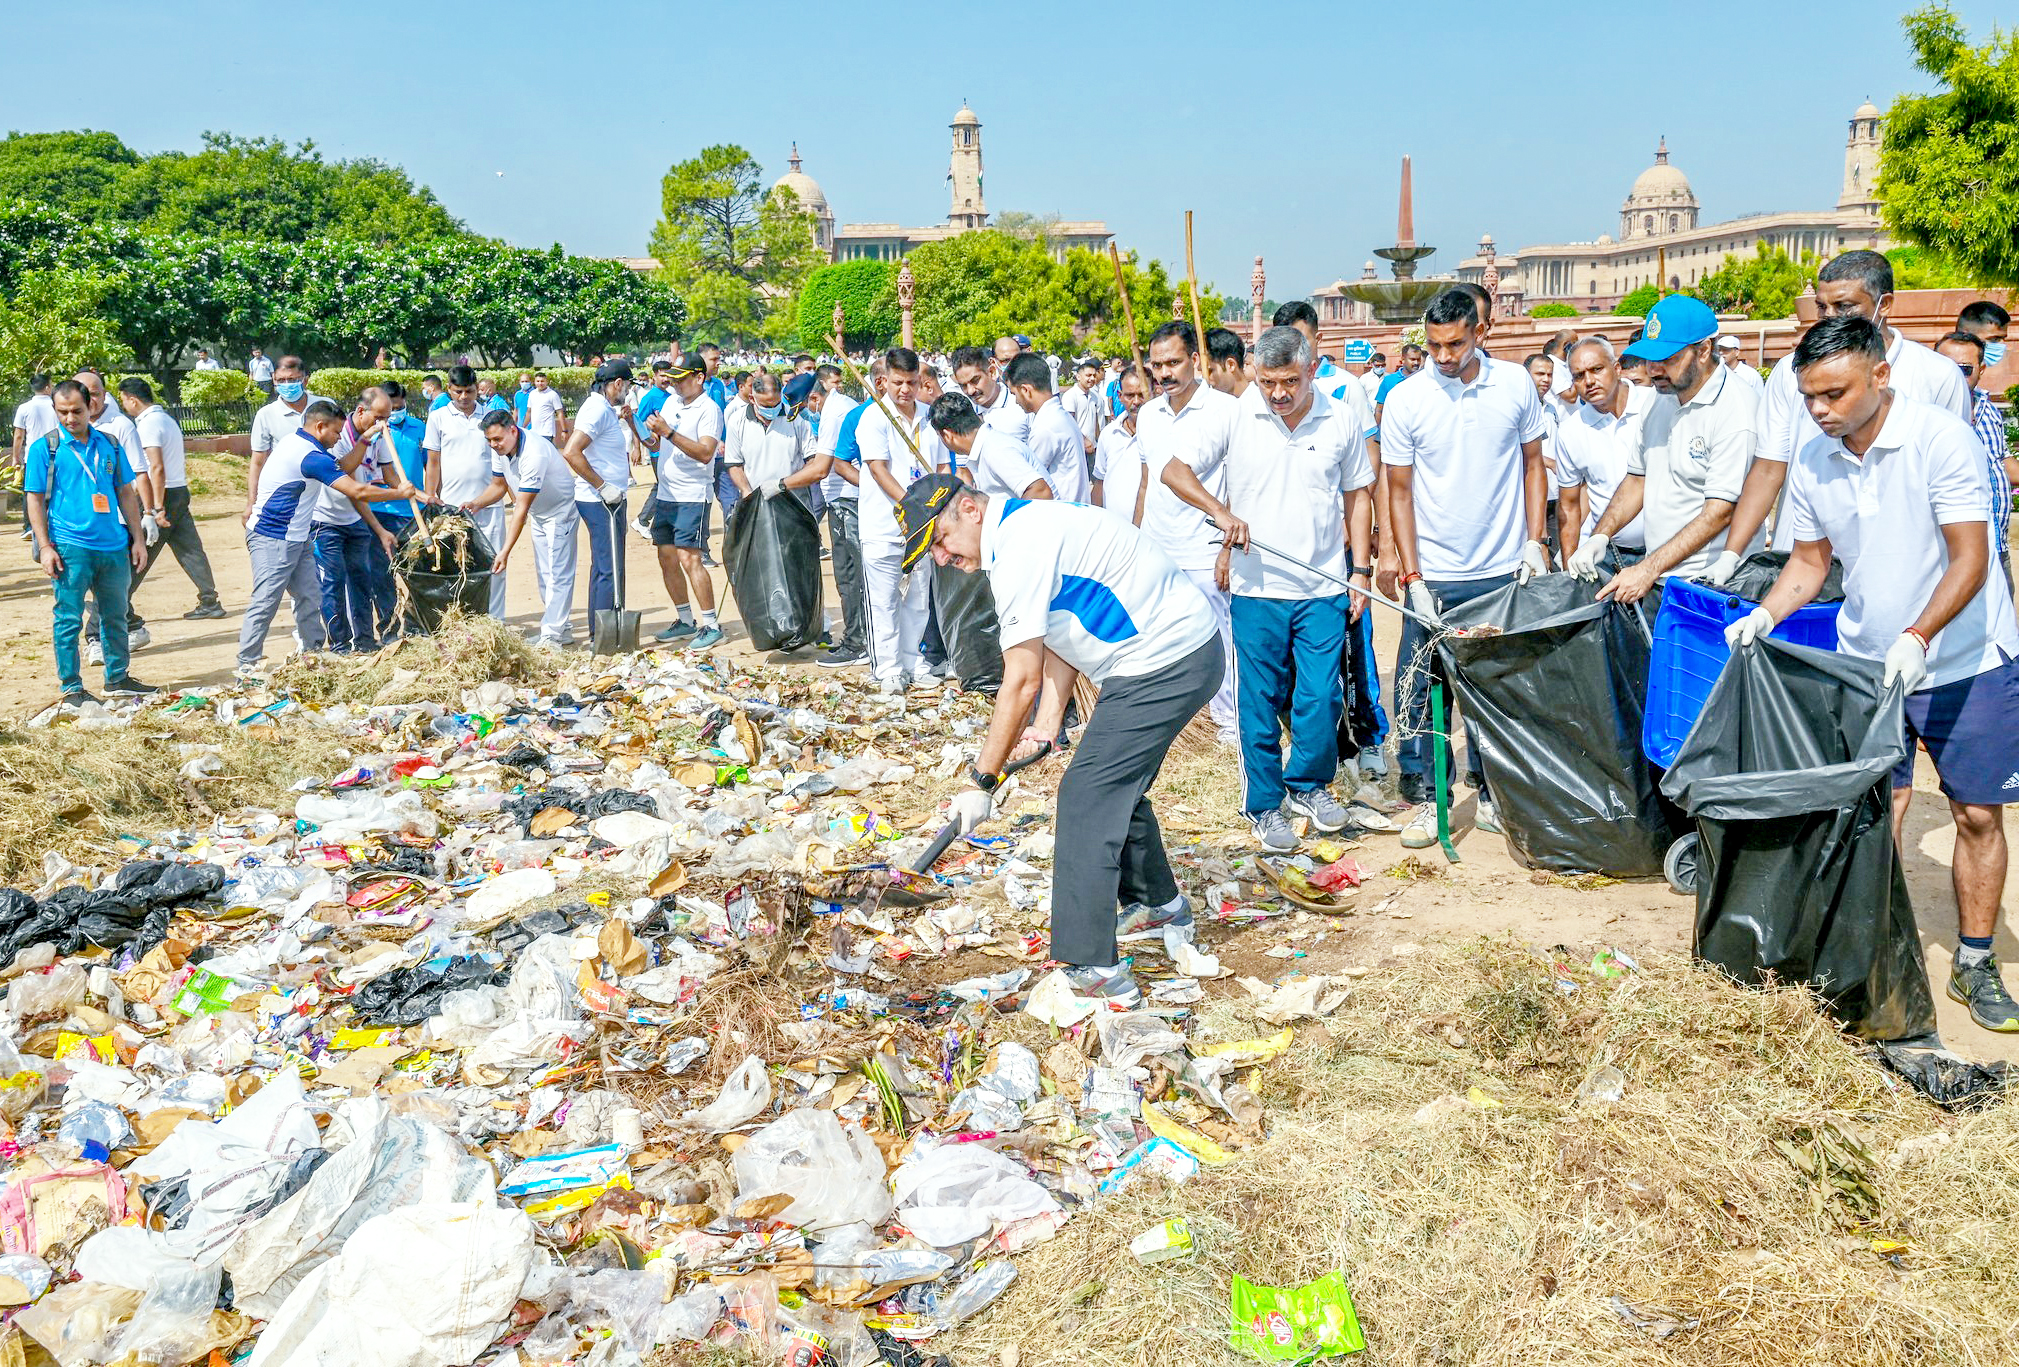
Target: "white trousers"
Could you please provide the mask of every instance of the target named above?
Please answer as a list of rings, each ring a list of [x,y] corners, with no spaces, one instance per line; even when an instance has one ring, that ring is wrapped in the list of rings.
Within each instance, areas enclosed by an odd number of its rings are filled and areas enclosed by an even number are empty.
[[[543,607],[539,639],[544,643],[564,646],[573,643],[572,616],[580,519],[573,503],[549,515],[528,517],[528,529],[533,539],[537,584]]]
[[[1230,595],[1217,587],[1213,570],[1188,570],[1184,572],[1203,592],[1214,612],[1220,635],[1225,664],[1221,685],[1209,702],[1209,712],[1218,730],[1224,735],[1237,735],[1239,728],[1235,658],[1232,636]]]
[[[861,546],[869,622],[868,645],[871,676],[878,682],[905,677],[925,669],[919,646],[928,619],[931,574],[924,560],[908,574],[901,570],[902,545],[866,542]]]
[[[478,510],[470,516],[480,528],[494,551],[503,545],[508,518],[507,509],[501,504],[495,504]],[[489,615],[502,621],[506,618],[507,587],[506,576],[493,574],[490,585]]]

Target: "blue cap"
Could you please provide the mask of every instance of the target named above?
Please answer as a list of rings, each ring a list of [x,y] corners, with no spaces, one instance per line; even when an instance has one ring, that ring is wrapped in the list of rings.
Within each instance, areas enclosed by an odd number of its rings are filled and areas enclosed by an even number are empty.
[[[1664,361],[1683,348],[1717,336],[1719,324],[1715,312],[1701,300],[1683,294],[1671,294],[1660,299],[1648,313],[1642,338],[1625,348],[1623,355],[1650,361]]]
[[[784,384],[781,395],[787,404],[795,407],[806,402],[819,382],[816,375],[809,373],[794,376]]]
[[[1355,339],[1347,341],[1341,353],[1343,363],[1370,363],[1373,357],[1373,343],[1365,339]]]

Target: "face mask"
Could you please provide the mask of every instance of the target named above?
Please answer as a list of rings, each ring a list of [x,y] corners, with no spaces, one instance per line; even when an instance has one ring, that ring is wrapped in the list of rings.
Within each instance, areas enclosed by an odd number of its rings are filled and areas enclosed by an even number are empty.
[[[518,384],[518,389],[523,392],[531,389],[531,383],[528,381],[523,381]]]
[[[301,400],[305,392],[305,383],[301,381],[282,381],[276,383],[276,393],[279,398],[290,403]]]
[[[783,405],[763,405],[757,406],[758,413],[767,421],[774,420],[779,417],[783,410]]]
[[[1984,347],[1984,364],[1988,367],[1995,367],[2005,359],[2007,348],[2005,342],[1987,342]]]

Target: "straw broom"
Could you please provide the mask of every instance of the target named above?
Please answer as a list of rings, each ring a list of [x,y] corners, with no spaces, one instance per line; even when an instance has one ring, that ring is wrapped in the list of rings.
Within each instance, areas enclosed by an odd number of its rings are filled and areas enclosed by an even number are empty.
[[[1209,384],[1210,356],[1196,282],[1193,243],[1193,211],[1187,210],[1185,214],[1185,245],[1188,295],[1193,319],[1200,363],[1207,371],[1200,376],[1200,384]],[[1202,708],[1186,725],[1173,743],[1173,749],[1195,755],[1218,748],[1218,729],[1208,709]]]

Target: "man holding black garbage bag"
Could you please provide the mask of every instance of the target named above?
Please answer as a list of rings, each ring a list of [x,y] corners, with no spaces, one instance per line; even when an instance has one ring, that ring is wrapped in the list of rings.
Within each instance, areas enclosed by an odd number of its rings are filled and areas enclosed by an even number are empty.
[[[1828,318],[1807,332],[1791,362],[1808,412],[1820,429],[1788,463],[1786,508],[1793,538],[1792,557],[1762,604],[1726,632],[1733,648],[1746,648],[1818,593],[1833,555],[1842,562],[1845,600],[1838,622],[1839,652],[1884,663],[1884,683],[1904,690],[1908,752],[1892,777],[1895,842],[1911,800],[1915,742],[1928,748],[1957,827],[1953,877],[1960,932],[1948,991],[1984,1029],[2019,1033],[2019,1007],[2002,981],[1992,949],[2008,861],[2001,806],[2019,795],[2019,626],[2003,576],[1991,574],[1990,490],[1981,449],[1968,425],[1946,409],[1893,391],[1886,333],[1868,318]]]

